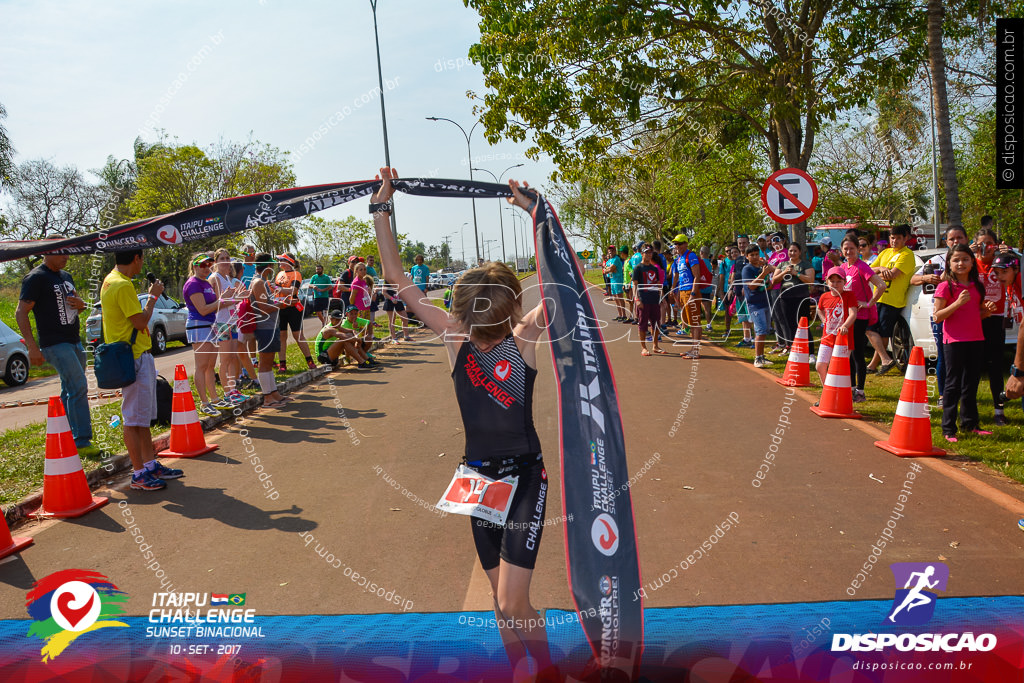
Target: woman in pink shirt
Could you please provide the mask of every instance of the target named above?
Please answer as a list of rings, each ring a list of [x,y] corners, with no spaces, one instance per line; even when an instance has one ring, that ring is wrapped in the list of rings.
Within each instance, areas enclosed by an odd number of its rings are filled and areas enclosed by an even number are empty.
[[[845,279],[844,291],[852,292],[858,301],[858,312],[852,335],[853,347],[850,354],[850,370],[853,387],[853,402],[861,402],[866,400],[864,389],[867,371],[867,361],[864,357],[869,343],[883,355],[883,361],[888,355],[884,348],[880,349],[881,339],[877,332],[869,331],[868,327],[877,321],[876,303],[886,289],[886,284],[877,273],[861,259],[857,240],[852,236],[846,236],[841,243],[841,250],[846,259],[845,263],[837,267]]]
[[[353,280],[351,284],[351,304],[359,310],[359,317],[371,320],[370,311],[372,300],[373,279],[367,274],[365,262],[357,262],[353,269]],[[373,342],[373,323],[366,325],[364,341]]]
[[[957,442],[957,424],[958,404],[962,404],[960,411],[960,425],[964,430],[979,435],[988,435],[992,433],[978,428],[977,394],[984,353],[984,335],[981,321],[997,308],[994,302],[985,300],[985,286],[981,283],[975,258],[969,247],[959,244],[950,249],[947,256],[947,269],[933,296],[935,321],[943,324],[943,349],[946,372],[946,382],[943,394],[942,432],[948,442]]]

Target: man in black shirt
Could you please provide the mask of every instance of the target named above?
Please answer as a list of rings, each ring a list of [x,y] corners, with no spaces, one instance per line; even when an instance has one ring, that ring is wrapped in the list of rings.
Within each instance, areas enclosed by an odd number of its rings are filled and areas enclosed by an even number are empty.
[[[30,272],[23,280],[16,315],[17,324],[28,348],[31,365],[37,366],[47,362],[56,369],[61,381],[61,397],[76,446],[83,457],[105,457],[109,454],[92,445],[93,433],[88,404],[88,383],[86,377],[86,354],[80,340],[79,312],[88,306],[77,294],[72,276],[63,270],[68,260],[68,255],[44,255],[43,263]],[[31,310],[35,317],[38,342],[33,336],[28,315]]]
[[[660,335],[660,320],[663,273],[653,261],[653,248],[648,243],[641,246],[642,262],[632,270],[632,282],[636,292],[635,299],[639,301],[638,310],[638,318],[642,356],[650,356],[646,343],[649,327],[652,331],[653,349],[655,353],[662,354],[667,353],[659,347]]]

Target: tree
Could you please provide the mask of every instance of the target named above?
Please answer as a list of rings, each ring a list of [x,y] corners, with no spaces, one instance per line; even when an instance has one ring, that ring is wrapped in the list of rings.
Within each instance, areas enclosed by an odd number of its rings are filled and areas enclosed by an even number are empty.
[[[15,166],[13,160],[16,151],[10,139],[4,126],[0,123],[0,191],[10,187],[14,179]],[[0,103],[0,122],[7,117],[7,112],[2,103]]]
[[[943,45],[943,17],[945,12],[942,0],[928,0],[927,9],[927,34],[928,58],[933,102],[937,129],[942,180],[944,189],[947,209],[947,221],[951,224],[960,224],[962,219],[959,197],[955,157],[954,153],[946,86],[946,63]]]
[[[317,261],[332,260],[352,255],[377,255],[375,236],[372,224],[367,220],[361,220],[351,216],[338,220],[328,220],[318,216],[312,215],[303,218],[299,225],[299,233],[302,239],[302,243],[308,247]]]

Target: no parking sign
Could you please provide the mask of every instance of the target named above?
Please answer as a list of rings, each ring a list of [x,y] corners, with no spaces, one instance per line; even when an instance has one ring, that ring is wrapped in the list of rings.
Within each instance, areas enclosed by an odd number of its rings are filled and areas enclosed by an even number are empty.
[[[762,203],[769,217],[781,224],[795,224],[806,220],[812,213],[818,201],[818,189],[812,178],[805,171],[795,168],[787,168],[774,172],[766,181],[761,191]]]

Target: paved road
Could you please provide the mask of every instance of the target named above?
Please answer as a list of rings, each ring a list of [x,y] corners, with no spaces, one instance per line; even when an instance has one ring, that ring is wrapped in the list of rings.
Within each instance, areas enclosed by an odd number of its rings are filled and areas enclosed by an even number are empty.
[[[449,480],[464,445],[447,362],[440,343],[420,341],[382,353],[383,370],[343,370],[301,392],[299,400],[282,410],[262,410],[238,425],[212,435],[221,449],[203,458],[180,462],[188,476],[158,493],[126,492],[123,481],[111,484],[112,504],[79,520],[34,523],[18,532],[35,535],[36,546],[0,565],[0,618],[22,618],[24,593],[33,580],[62,568],[85,567],[104,572],[136,599],[128,603],[129,614],[143,614],[161,583],[140,555],[127,526],[123,501],[174,591],[245,591],[262,614],[371,613],[397,610],[344,578],[344,565],[411,602],[413,612],[489,609],[488,588],[476,561],[465,517],[440,516],[417,505],[436,502]],[[712,347],[698,364],[676,357],[640,358],[638,345],[622,338],[609,344],[622,406],[641,561],[648,607],[892,598],[889,562],[944,561],[950,566],[949,596],[1022,594],[1024,539],[1015,526],[1024,515],[1024,488],[990,472],[961,462],[899,459],[874,447],[872,429],[851,421],[823,420],[808,411],[811,399],[778,386],[768,375]],[[571,609],[559,517],[562,513],[559,487],[552,488],[532,595],[537,606]],[[560,482],[554,380],[548,356],[542,353],[535,400],[537,426],[551,479]],[[892,539],[856,588],[852,585],[890,519]],[[709,554],[698,550],[730,515],[740,523],[714,540]],[[778,427],[777,448],[762,480],[755,479]],[[616,337],[628,332],[621,324],[608,323]]]

